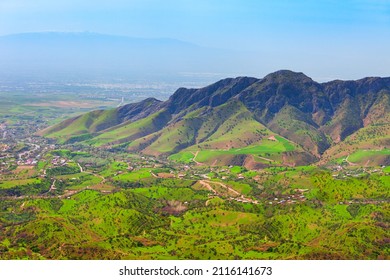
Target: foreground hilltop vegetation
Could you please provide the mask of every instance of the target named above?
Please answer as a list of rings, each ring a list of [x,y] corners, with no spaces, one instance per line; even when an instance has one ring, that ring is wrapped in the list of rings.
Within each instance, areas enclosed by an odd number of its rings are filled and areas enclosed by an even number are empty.
[[[1,175],[0,188],[0,259],[390,259],[390,247],[389,168],[349,166],[346,161],[336,168],[326,169],[313,166],[297,167],[271,167],[256,171],[251,171],[239,166],[227,167],[175,164],[146,157],[117,152],[104,154],[89,146],[90,151],[74,152],[65,149],[48,151],[36,167],[17,169]]]
[[[338,80],[325,83],[317,83],[302,73],[283,70],[268,75],[262,79],[244,77],[225,79],[206,87],[198,89],[180,88],[165,102],[150,98],[138,103],[129,104],[115,109],[94,111],[65,121],[41,131],[40,135],[54,139],[60,143],[81,143],[100,147],[125,149],[131,152],[139,152],[146,155],[161,156],[184,162],[191,161],[212,165],[243,165],[250,168],[258,168],[271,163],[286,166],[302,165],[319,161],[323,163],[347,156],[361,150],[376,150],[370,156],[372,164],[385,164],[389,162],[390,126],[390,78],[366,78],[355,81],[342,81]]]

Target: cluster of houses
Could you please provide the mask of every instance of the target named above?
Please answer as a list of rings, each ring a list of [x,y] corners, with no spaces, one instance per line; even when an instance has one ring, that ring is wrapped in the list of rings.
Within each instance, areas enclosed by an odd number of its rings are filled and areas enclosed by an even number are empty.
[[[17,165],[22,165],[35,166],[38,162],[39,161],[33,158],[30,158],[28,159],[23,162],[24,161],[20,161],[16,162],[19,164]]]
[[[381,168],[376,167],[366,167],[351,169],[344,169],[340,166],[337,166],[332,168],[333,173],[334,172],[332,176],[333,178],[342,179],[349,177],[360,177],[366,175],[364,174],[368,174],[381,173],[386,166],[381,166]]]
[[[0,142],[0,152],[7,152],[8,151],[10,147],[6,144],[1,144]]]
[[[68,160],[68,159],[60,157],[61,156],[54,156],[51,162],[52,165],[55,166],[63,166],[67,164]]]
[[[274,200],[269,202],[270,205],[275,204],[292,204],[306,201],[306,197],[305,197],[304,193],[308,191],[308,189],[296,189],[295,192],[297,193],[288,195],[281,195],[283,196],[273,198],[273,199]]]

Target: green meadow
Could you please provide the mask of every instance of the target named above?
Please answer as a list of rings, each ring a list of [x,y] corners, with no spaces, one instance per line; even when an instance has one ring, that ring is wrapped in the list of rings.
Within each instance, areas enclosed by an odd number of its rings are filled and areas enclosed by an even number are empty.
[[[371,160],[377,156],[390,156],[390,149],[384,149],[380,150],[359,150],[350,155],[349,155],[348,159],[349,161],[354,163],[367,161]]]
[[[255,155],[265,157],[290,151],[294,151],[296,148],[293,144],[284,138],[276,136],[277,141],[267,140],[262,140],[261,145],[253,145],[242,148],[220,149],[216,150],[210,149],[211,150],[202,149],[198,151],[197,150],[185,151],[180,152],[169,157],[173,161],[188,163],[194,160],[194,155],[197,151],[198,153],[195,160],[199,162],[208,162],[214,159],[228,155]]]

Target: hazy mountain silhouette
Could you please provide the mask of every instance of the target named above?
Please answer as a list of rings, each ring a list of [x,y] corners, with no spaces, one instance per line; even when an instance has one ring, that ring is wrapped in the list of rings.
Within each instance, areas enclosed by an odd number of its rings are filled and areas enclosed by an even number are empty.
[[[57,76],[65,78],[67,74],[71,75],[94,76],[98,75],[123,76],[171,75],[183,72],[220,72],[238,65],[245,65],[242,55],[231,51],[201,47],[190,43],[168,38],[150,39],[108,35],[87,32],[73,33],[43,32],[45,33],[29,33],[0,36],[0,63],[4,72],[17,75],[24,74],[47,76]]]

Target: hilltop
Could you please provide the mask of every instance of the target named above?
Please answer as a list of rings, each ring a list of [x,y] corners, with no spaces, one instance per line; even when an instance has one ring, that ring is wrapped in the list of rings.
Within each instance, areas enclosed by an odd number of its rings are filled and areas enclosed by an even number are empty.
[[[355,81],[342,81],[338,80],[325,83],[317,83],[302,73],[283,70],[268,75],[261,79],[247,77],[229,78],[200,89],[192,89],[180,88],[165,102],[150,98],[140,102],[126,105],[115,109],[94,111],[65,121],[41,131],[40,135],[54,139],[60,143],[81,143],[107,148],[118,148],[147,155],[169,157],[173,160],[185,162],[193,161],[199,164],[220,165],[233,164],[256,168],[271,164],[289,166],[302,165],[315,162],[324,163],[341,158],[360,151],[374,150],[378,153],[370,153],[371,164],[388,164],[389,158],[388,148],[390,143],[390,78],[369,77]],[[363,161],[367,158],[364,156],[356,158]]]

